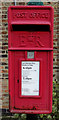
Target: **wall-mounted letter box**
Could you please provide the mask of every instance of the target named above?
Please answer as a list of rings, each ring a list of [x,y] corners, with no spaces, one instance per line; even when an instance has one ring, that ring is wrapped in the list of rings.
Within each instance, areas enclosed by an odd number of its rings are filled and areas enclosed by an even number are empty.
[[[52,110],[52,88],[53,70],[53,8],[50,6],[10,6],[8,10],[8,35],[9,43],[8,41],[9,59],[9,86],[10,104],[10,111],[16,113],[28,113],[33,114],[46,113],[50,113]]]

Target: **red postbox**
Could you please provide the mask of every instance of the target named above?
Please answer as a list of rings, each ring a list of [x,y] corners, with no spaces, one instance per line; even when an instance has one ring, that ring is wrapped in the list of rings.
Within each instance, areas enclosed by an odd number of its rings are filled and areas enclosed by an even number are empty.
[[[10,6],[8,10],[8,37],[9,41],[8,45],[9,57],[9,86],[10,104],[10,111],[14,113],[28,113],[32,114],[45,113],[50,113],[52,110],[52,89],[53,71],[53,8],[50,6]]]

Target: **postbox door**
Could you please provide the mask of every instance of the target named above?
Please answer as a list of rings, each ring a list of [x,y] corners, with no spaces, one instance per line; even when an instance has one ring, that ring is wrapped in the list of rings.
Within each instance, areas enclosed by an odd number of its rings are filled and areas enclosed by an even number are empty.
[[[45,109],[49,111],[50,110],[51,102],[51,93],[49,91],[51,90],[52,84],[52,68],[51,70],[52,63],[52,52],[49,52],[37,51],[35,55],[36,55],[36,60],[35,58],[33,59],[29,59],[27,58],[26,60],[26,54],[25,56],[26,51],[19,51],[21,52],[17,51],[19,52],[15,52],[15,95],[14,100],[15,104],[15,108],[17,108],[21,110],[34,110],[36,109],[40,111],[40,110],[44,111]],[[27,65],[28,63],[30,68],[30,63],[32,63],[31,65],[35,63],[35,64],[38,63],[36,64],[40,66],[35,66],[38,68],[36,69],[35,70],[39,69],[38,70],[39,74],[39,76],[36,76],[35,79],[36,80],[35,83],[38,83],[38,86],[34,86],[34,87],[32,86],[36,84],[32,84],[33,80],[33,79],[31,80],[28,82],[28,79],[27,80],[28,83],[25,81],[22,81],[22,72],[24,76],[24,72],[25,73],[22,67],[25,67],[21,65],[23,64],[22,63],[24,64],[26,61]],[[26,73],[27,75],[26,76],[28,77],[32,75],[28,75],[32,73],[27,69],[27,73]],[[34,94],[32,87],[33,88],[37,90],[37,89],[40,91],[36,91],[38,92]],[[25,93],[24,94],[22,93],[24,88],[25,91],[24,91]],[[28,89],[29,91],[30,89],[30,95],[29,93]],[[22,87],[23,84],[23,89]],[[51,62],[49,62],[50,60]],[[26,64],[24,65],[26,66]],[[24,68],[26,69],[26,67]],[[33,70],[34,72],[34,68]],[[29,71],[30,73],[28,73]],[[25,84],[25,88],[24,85]],[[27,92],[26,90],[27,88]],[[26,83],[24,83],[23,82],[24,82]],[[32,85],[29,85],[30,84]]]

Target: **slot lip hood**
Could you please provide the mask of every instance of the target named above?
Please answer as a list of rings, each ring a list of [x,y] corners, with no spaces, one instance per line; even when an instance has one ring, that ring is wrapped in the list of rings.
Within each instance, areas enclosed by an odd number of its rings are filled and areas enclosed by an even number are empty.
[[[14,22],[15,21],[11,22],[11,25],[47,25],[51,26],[51,23],[46,21],[36,21],[35,19],[34,23],[31,19],[31,21],[24,21],[18,20],[20,21]]]

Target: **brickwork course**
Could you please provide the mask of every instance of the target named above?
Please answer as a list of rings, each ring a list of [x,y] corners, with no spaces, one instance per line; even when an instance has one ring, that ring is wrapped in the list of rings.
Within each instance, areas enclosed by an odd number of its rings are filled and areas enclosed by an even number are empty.
[[[9,99],[8,84],[8,8],[9,6],[13,6],[15,5],[14,0],[12,1],[10,0],[10,2],[0,2],[0,119],[3,120],[10,120],[8,119],[12,120],[15,119],[13,120],[18,120],[21,116],[21,119],[25,119],[24,120],[26,119],[26,115],[24,114],[13,114],[9,112]],[[45,7],[46,5],[51,6],[54,8],[54,27],[53,42],[53,98],[52,113],[47,115],[45,113],[44,115],[42,114],[38,115],[38,120],[40,119],[41,120],[59,120],[59,87],[58,89],[59,85],[59,2],[45,2],[43,3]],[[21,2],[17,2],[16,5],[26,5],[29,0],[28,1],[24,1],[24,2],[21,0]]]

